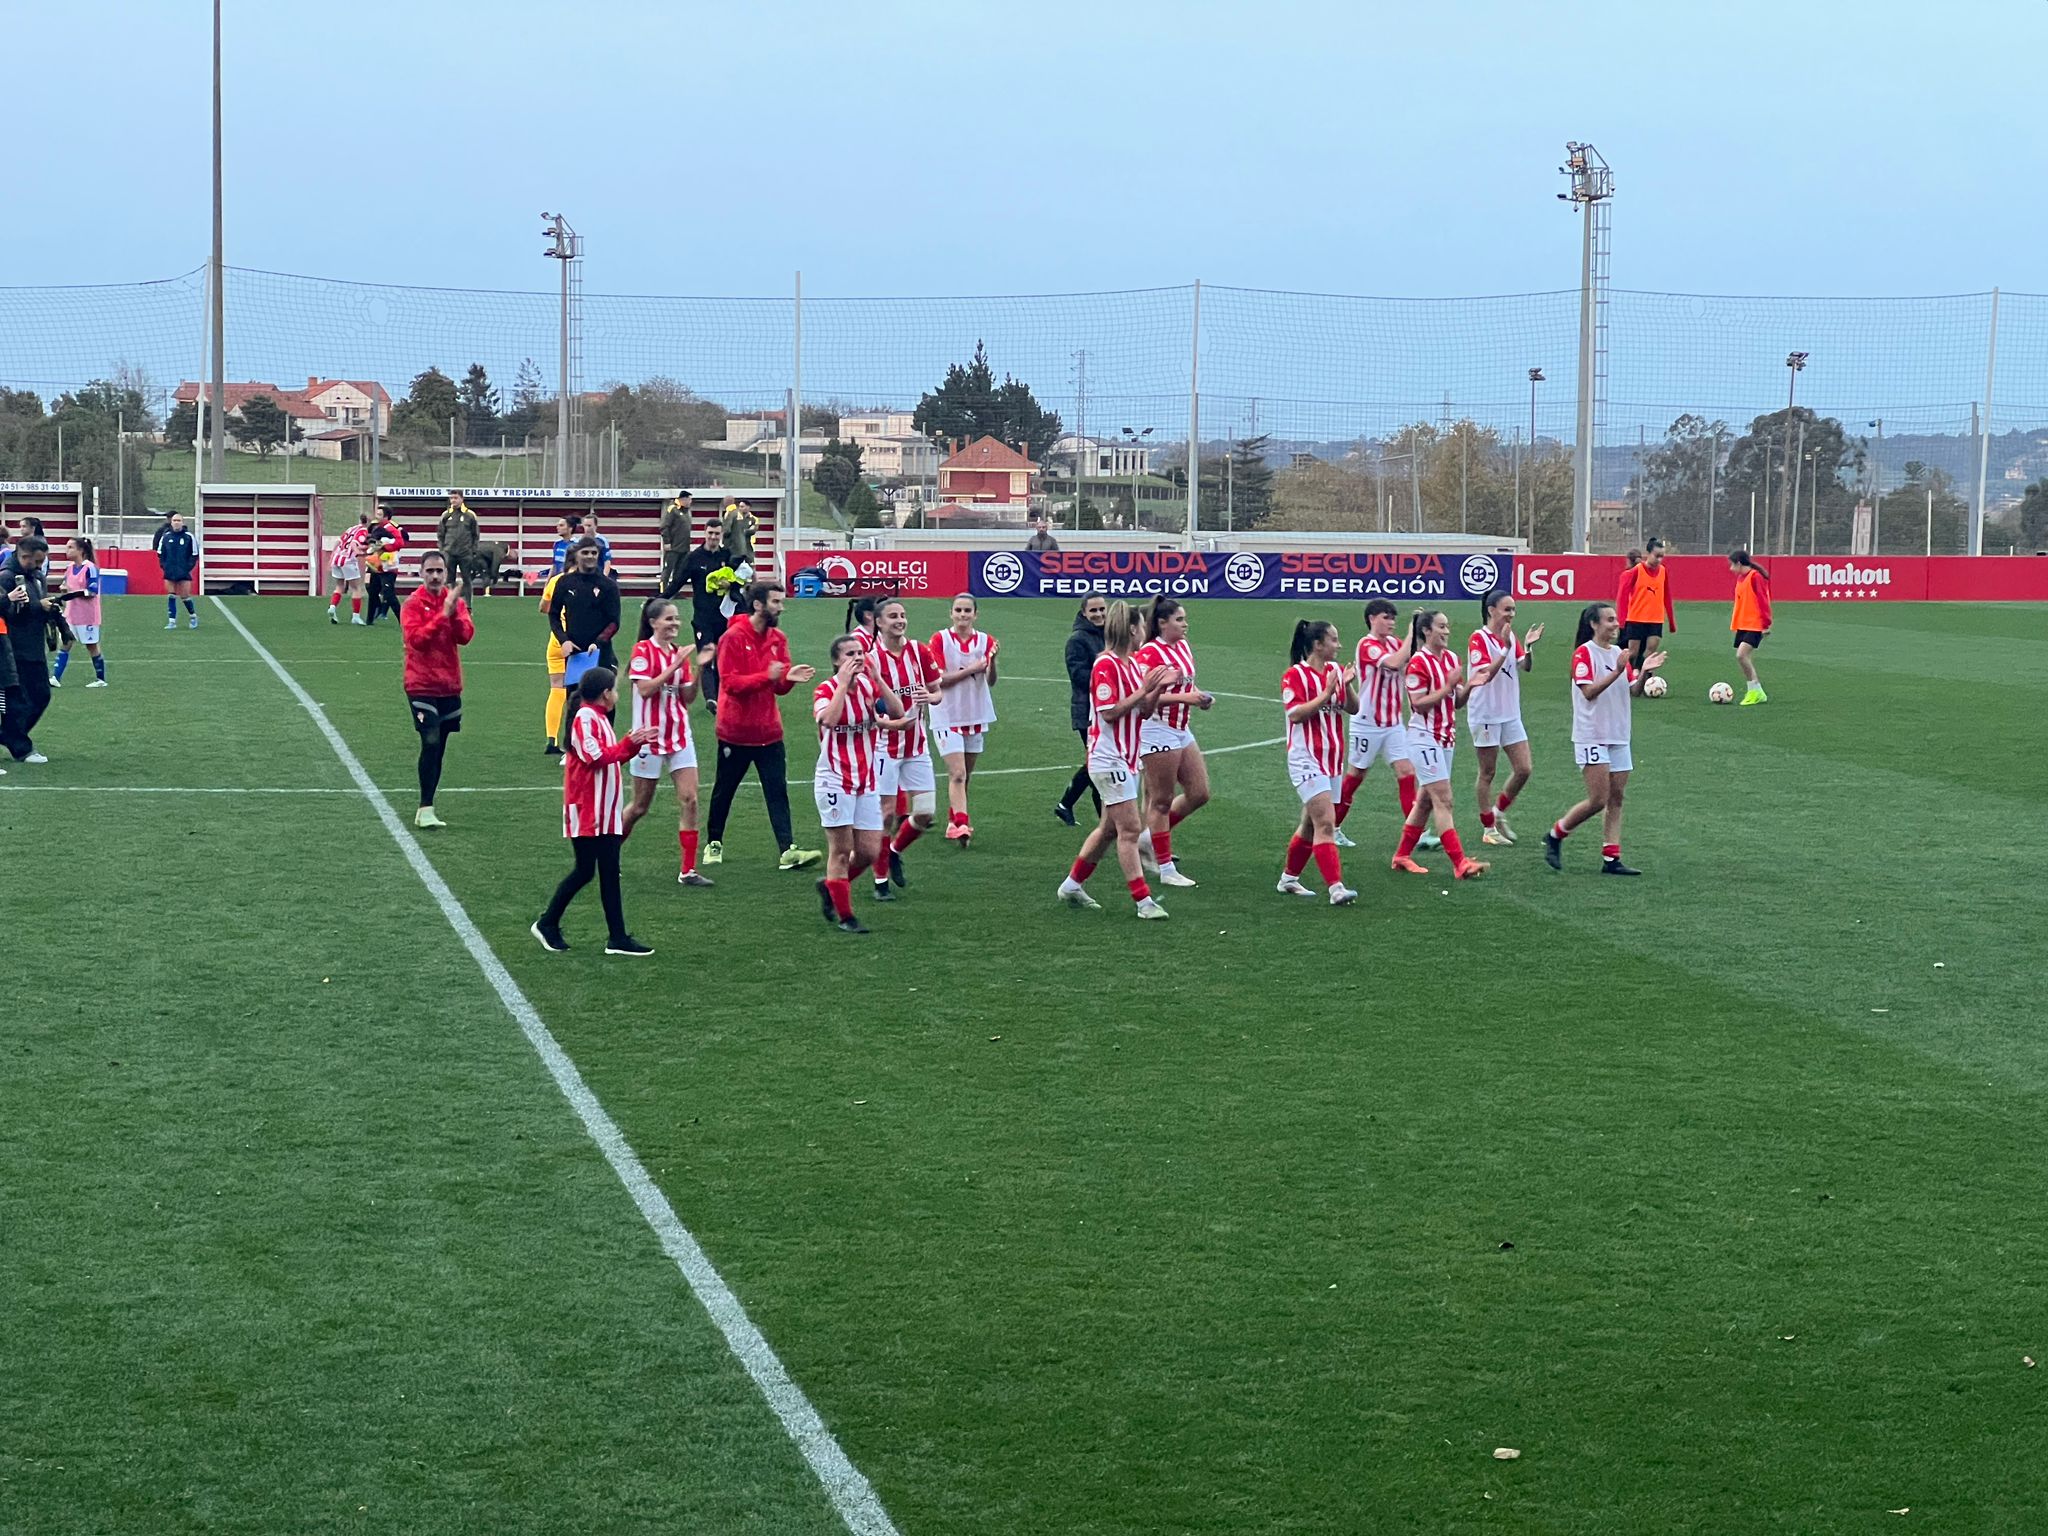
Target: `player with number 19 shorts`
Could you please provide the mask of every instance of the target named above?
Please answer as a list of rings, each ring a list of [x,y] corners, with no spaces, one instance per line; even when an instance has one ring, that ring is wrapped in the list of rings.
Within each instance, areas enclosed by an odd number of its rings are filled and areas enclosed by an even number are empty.
[[[1142,675],[1162,666],[1174,674],[1155,711],[1142,722],[1140,767],[1145,799],[1140,847],[1156,864],[1162,885],[1191,888],[1197,883],[1178,869],[1172,847],[1172,829],[1210,800],[1206,763],[1190,727],[1192,709],[1210,709],[1214,697],[1195,686],[1196,662],[1187,638],[1188,617],[1179,600],[1161,595],[1151,605],[1148,626],[1151,637],[1133,656]]]
[[[893,900],[891,885],[908,886],[902,854],[933,824],[935,813],[935,782],[925,710],[938,696],[939,667],[924,644],[909,639],[907,608],[901,599],[890,598],[876,608],[877,638],[866,650],[868,662],[879,680],[903,699],[905,714],[902,728],[882,733],[878,766],[878,792],[884,815],[885,856],[874,868],[876,900]]]
[[[1415,764],[1419,795],[1404,821],[1401,838],[1391,866],[1397,871],[1426,875],[1429,871],[1413,858],[1426,818],[1432,816],[1443,848],[1451,855],[1457,879],[1469,879],[1484,873],[1489,866],[1466,856],[1454,827],[1450,781],[1455,735],[1455,713],[1466,692],[1458,654],[1451,648],[1449,616],[1439,611],[1417,610],[1410,629],[1410,656],[1406,677],[1411,716],[1410,751]],[[1491,681],[1491,672],[1479,680]]]
[[[1088,834],[1057,894],[1061,901],[1084,910],[1100,910],[1084,888],[1101,857],[1113,843],[1139,918],[1164,919],[1168,914],[1153,897],[1142,871],[1138,843],[1140,825],[1137,808],[1143,722],[1172,682],[1173,673],[1163,666],[1143,673],[1135,661],[1138,619],[1127,602],[1110,603],[1104,622],[1104,651],[1094,660],[1089,679],[1090,718],[1086,759],[1091,783],[1102,802],[1102,820]]]
[[[1357,707],[1357,673],[1336,661],[1339,639],[1335,626],[1326,621],[1300,620],[1294,629],[1289,666],[1281,681],[1289,778],[1303,806],[1302,818],[1288,846],[1279,893],[1306,898],[1314,895],[1299,878],[1312,858],[1326,884],[1331,905],[1349,905],[1357,896],[1342,883],[1334,804],[1345,751],[1345,717]]]
[[[1373,763],[1385,761],[1395,772],[1400,811],[1405,816],[1415,802],[1415,772],[1407,754],[1408,733],[1404,713],[1404,677],[1409,655],[1409,639],[1396,635],[1398,611],[1391,601],[1376,597],[1364,607],[1367,632],[1357,646],[1358,706],[1348,726],[1348,768],[1339,787],[1335,808],[1338,847],[1355,846],[1342,830],[1357,792]]]
[[[1484,844],[1500,846],[1512,845],[1516,838],[1505,813],[1529,779],[1532,761],[1520,705],[1520,678],[1532,666],[1532,650],[1544,631],[1541,623],[1531,626],[1525,638],[1515,635],[1516,598],[1504,590],[1493,590],[1482,599],[1482,627],[1472,633],[1467,648],[1467,671],[1473,681],[1467,700],[1467,721],[1478,761],[1477,793]],[[1508,757],[1512,774],[1495,802],[1492,793],[1498,754],[1504,749]]]

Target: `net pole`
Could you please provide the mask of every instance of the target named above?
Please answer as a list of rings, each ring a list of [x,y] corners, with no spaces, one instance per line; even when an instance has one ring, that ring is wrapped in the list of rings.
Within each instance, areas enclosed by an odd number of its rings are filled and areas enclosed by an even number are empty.
[[[1985,515],[1988,471],[1988,448],[1994,394],[2000,290],[1995,286],[1991,293],[1990,322],[1987,350],[1987,368],[1983,410],[1979,440],[1979,460],[1975,502],[1969,535],[1968,552],[1974,556],[1983,554],[1983,528]]]
[[[192,444],[194,458],[192,492],[193,533],[196,542],[201,539],[200,514],[200,488],[203,483],[207,433],[207,381],[210,377],[209,342],[211,331],[211,274],[209,270],[202,283],[201,361],[195,384],[195,418]]]
[[[224,273],[222,143],[221,0],[214,0],[212,23],[212,174],[211,319],[213,392],[216,404],[215,418],[209,436],[211,469],[217,480],[223,476],[226,431],[224,411],[218,408],[225,395],[224,332]]]
[[[1195,547],[1199,502],[1199,379],[1201,283],[1198,279],[1194,281],[1191,333],[1188,462],[1187,466],[1188,494],[1186,526],[1184,539],[1185,547],[1191,550]]]
[[[794,275],[791,383],[786,421],[783,505],[778,520],[794,536],[800,527],[801,400],[802,394],[802,290],[801,273],[799,269]]]

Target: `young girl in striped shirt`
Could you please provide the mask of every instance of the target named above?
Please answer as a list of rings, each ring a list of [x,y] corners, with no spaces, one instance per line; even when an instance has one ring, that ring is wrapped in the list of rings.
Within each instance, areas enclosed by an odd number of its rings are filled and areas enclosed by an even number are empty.
[[[550,952],[565,952],[569,947],[559,927],[571,901],[596,876],[608,930],[607,955],[646,956],[654,952],[626,931],[620,884],[620,848],[624,838],[620,768],[658,734],[652,725],[634,729],[623,742],[615,734],[609,718],[617,703],[614,672],[599,665],[586,672],[577,685],[578,709],[570,727],[565,751],[563,827],[575,855],[575,869],[560,882],[546,910],[529,929]]]

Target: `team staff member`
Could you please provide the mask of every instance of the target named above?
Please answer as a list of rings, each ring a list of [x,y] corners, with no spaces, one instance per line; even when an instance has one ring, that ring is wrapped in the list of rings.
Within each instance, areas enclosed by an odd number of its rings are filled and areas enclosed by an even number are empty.
[[[778,868],[788,871],[818,863],[821,852],[795,848],[786,782],[786,756],[778,698],[816,676],[813,666],[792,664],[787,640],[780,628],[785,593],[780,583],[762,581],[747,588],[747,613],[735,615],[718,644],[717,664],[724,696],[715,718],[717,761],[703,860],[706,867],[722,863],[723,835],[732,800],[750,767],[758,773],[772,830],[780,850]]]
[[[388,612],[395,618],[402,612],[397,592],[397,567],[400,554],[407,544],[405,532],[380,508],[369,523],[367,549],[363,562],[367,573],[369,602],[366,624],[374,626],[380,614]]]
[[[1098,814],[1102,806],[1091,781],[1087,759],[1091,716],[1090,679],[1094,662],[1104,649],[1104,624],[1108,603],[1100,592],[1091,592],[1083,599],[1065,646],[1064,661],[1070,681],[1070,724],[1083,741],[1083,761],[1052,810],[1056,818],[1070,827],[1077,825],[1075,809],[1083,792],[1091,794]]]
[[[619,628],[621,610],[618,584],[599,569],[600,549],[595,538],[586,535],[575,544],[572,567],[554,583],[554,594],[548,607],[549,628],[566,658],[583,651],[596,651],[599,665],[612,668],[611,640]]]
[[[167,590],[167,630],[175,629],[177,624],[177,603],[183,600],[191,629],[196,629],[199,624],[193,599],[193,577],[197,562],[196,540],[186,527],[183,513],[174,511],[152,536],[152,547],[156,554]]]
[[[691,551],[691,537],[693,497],[687,489],[679,489],[663,512],[659,522],[659,532],[662,554],[658,591],[658,596],[673,600],[681,593],[684,583],[683,568]]]
[[[428,550],[421,559],[421,583],[398,613],[404,644],[403,684],[420,740],[418,767],[420,802],[414,826],[433,829],[447,825],[435,813],[434,805],[448,737],[461,729],[463,683],[459,649],[474,638],[474,625],[459,584],[450,584],[449,561],[439,550]]]
[[[1747,684],[1742,706],[1758,705],[1768,702],[1753,661],[1754,652],[1762,644],[1773,623],[1769,574],[1754,562],[1746,550],[1739,548],[1730,553],[1729,565],[1736,578],[1734,601],[1730,625],[1733,634],[1737,660]]]
[[[679,569],[680,586],[691,595],[691,625],[697,647],[718,647],[728,625],[728,618],[721,608],[722,596],[712,583],[714,573],[729,568],[720,522],[714,517],[707,523],[702,543],[688,552]],[[715,662],[702,675],[702,691],[708,707],[715,712],[718,696],[718,671]]]
[[[1668,624],[1670,632],[1676,635],[1675,610],[1669,587],[1669,571],[1663,562],[1664,541],[1660,538],[1648,539],[1642,561],[1624,571],[1615,606],[1622,620],[1621,639],[1631,667],[1640,671],[1644,656],[1654,640],[1662,637]]]
[[[483,566],[478,553],[480,531],[477,517],[467,506],[461,490],[449,491],[448,503],[437,525],[437,543],[449,562],[452,574],[467,586]]]
[[[7,626],[4,642],[10,647],[14,676],[0,704],[0,743],[16,761],[39,766],[48,759],[33,746],[32,732],[52,700],[46,657],[46,628],[54,620],[46,585],[47,540],[36,534],[23,535],[10,554],[0,584],[0,613],[4,613]]]

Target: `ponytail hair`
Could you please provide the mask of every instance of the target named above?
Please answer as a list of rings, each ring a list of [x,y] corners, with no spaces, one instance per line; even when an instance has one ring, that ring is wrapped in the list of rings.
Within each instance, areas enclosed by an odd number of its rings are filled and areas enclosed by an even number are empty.
[[[1492,613],[1499,604],[1512,594],[1504,588],[1494,588],[1485,594],[1482,600],[1482,628],[1490,623]]]
[[[844,628],[848,632],[856,632],[867,626],[879,612],[878,600],[872,596],[859,596],[850,600],[847,606]]]
[[[1771,579],[1767,570],[1756,563],[1746,548],[1738,547],[1730,551],[1728,558],[1730,564],[1746,571],[1754,571],[1767,582]]]
[[[671,600],[659,596],[648,600],[643,604],[638,625],[637,639],[645,641],[653,638],[653,624],[667,610],[675,610],[676,604]]]
[[[1291,663],[1300,664],[1308,659],[1317,643],[1327,634],[1334,632],[1334,627],[1328,620],[1298,620],[1293,633],[1290,650]]]
[[[1424,648],[1426,635],[1433,626],[1438,614],[1438,610],[1417,609],[1412,617],[1409,640],[1410,654],[1419,654]]]
[[[1604,611],[1614,611],[1615,604],[1603,601],[1597,601],[1587,605],[1582,611],[1579,620],[1574,645],[1584,645],[1591,641],[1599,615]]]
[[[93,539],[82,535],[77,535],[71,540],[79,550],[83,560],[90,562],[95,559],[95,551]]]
[[[1183,605],[1178,599],[1164,595],[1159,595],[1151,603],[1147,620],[1150,637],[1156,639],[1162,623],[1175,614],[1183,611]]]
[[[1134,640],[1137,627],[1137,614],[1128,603],[1120,599],[1111,602],[1108,606],[1103,626],[1105,649],[1121,657],[1129,655],[1135,647]]]

